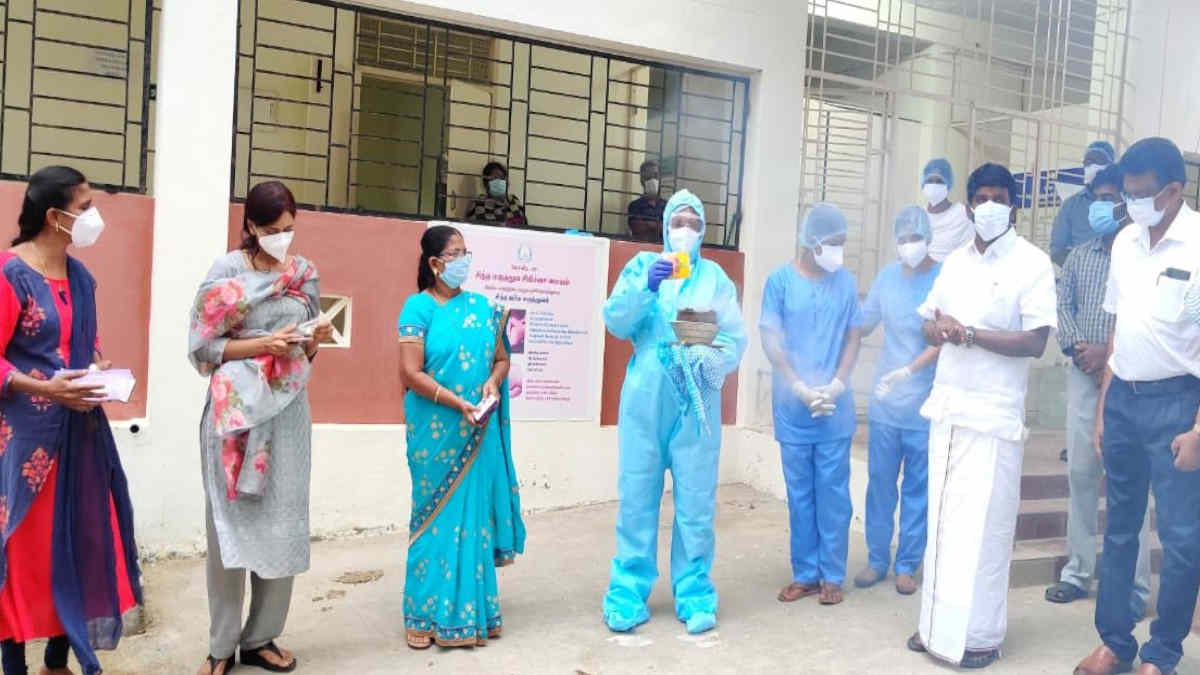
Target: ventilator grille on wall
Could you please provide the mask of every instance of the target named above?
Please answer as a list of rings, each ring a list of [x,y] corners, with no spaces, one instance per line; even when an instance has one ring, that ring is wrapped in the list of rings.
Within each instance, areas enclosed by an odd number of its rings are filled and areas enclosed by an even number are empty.
[[[625,235],[627,204],[640,195],[639,166],[646,160],[659,160],[663,195],[684,187],[699,195],[707,207],[709,243],[736,248],[748,103],[748,79],[545,43],[323,0],[241,0],[233,197],[241,200],[255,182],[277,178],[290,186],[301,204],[315,208],[427,218],[462,218],[472,198],[482,192],[481,168],[493,159],[509,166],[508,190],[521,200],[531,225]]]
[[[320,301],[321,317],[331,323],[333,329],[331,338],[322,343],[321,347],[349,348],[351,344],[351,329],[352,301],[350,297],[334,295],[322,295]]]

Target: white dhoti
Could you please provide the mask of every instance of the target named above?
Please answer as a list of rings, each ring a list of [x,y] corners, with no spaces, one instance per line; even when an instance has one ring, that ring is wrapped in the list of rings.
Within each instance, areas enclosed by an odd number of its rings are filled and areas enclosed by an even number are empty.
[[[1005,636],[1007,623],[1007,596],[1016,522],[1019,508],[1023,441],[1005,440],[961,426],[935,422],[931,426],[928,472],[929,487],[928,526],[919,632],[928,652],[951,663],[960,664],[965,650],[985,650],[999,648]]]

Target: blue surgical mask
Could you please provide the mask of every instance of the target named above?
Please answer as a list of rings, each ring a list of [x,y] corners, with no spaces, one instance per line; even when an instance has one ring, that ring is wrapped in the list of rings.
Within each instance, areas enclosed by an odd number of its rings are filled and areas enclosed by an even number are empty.
[[[470,255],[464,255],[451,261],[445,263],[444,270],[439,278],[451,289],[458,289],[467,279],[469,275],[471,259]]]
[[[1093,201],[1089,208],[1089,224],[1094,231],[1101,236],[1110,234],[1118,230],[1119,224],[1114,215],[1115,203],[1104,201]]]
[[[488,180],[488,191],[490,196],[497,199],[504,198],[507,194],[507,183],[505,179],[497,178]]]

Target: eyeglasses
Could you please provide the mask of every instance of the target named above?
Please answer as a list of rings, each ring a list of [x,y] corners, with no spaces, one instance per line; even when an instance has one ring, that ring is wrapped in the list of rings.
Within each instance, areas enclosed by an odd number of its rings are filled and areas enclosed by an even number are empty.
[[[455,260],[464,257],[472,257],[472,252],[466,249],[458,251],[450,251],[442,254],[439,257],[445,260]]]

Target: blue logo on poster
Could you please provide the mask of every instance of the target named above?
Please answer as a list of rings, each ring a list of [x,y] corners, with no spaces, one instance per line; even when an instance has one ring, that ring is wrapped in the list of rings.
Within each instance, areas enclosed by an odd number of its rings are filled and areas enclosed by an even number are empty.
[[[533,252],[531,247],[527,244],[523,244],[518,247],[517,253],[517,257],[520,262],[525,263],[531,262],[533,257]]]

